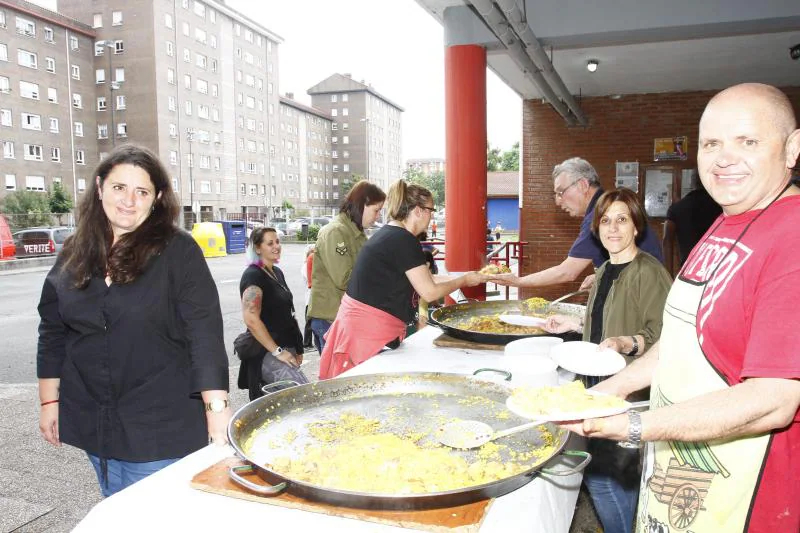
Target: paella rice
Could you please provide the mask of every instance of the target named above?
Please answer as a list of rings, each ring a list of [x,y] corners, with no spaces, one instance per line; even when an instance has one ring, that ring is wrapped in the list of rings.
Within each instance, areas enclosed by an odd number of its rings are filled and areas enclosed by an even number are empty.
[[[515,389],[512,395],[514,403],[522,410],[533,415],[548,415],[560,413],[578,413],[584,411],[609,408],[622,407],[627,404],[624,400],[616,396],[591,394],[587,391],[581,381],[577,380],[566,385],[555,387],[520,387]]]

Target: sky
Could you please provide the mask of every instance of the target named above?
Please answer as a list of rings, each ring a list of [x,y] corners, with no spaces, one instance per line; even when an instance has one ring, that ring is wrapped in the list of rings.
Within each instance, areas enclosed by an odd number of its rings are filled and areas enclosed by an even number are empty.
[[[279,88],[282,95],[291,91],[298,102],[311,105],[307,90],[334,73],[350,73],[355,80],[371,84],[376,91],[403,108],[403,159],[445,157],[444,61],[443,27],[414,0],[226,0],[228,5],[284,39],[279,48]],[[488,70],[487,75],[487,118],[488,142],[506,151],[521,138],[521,98]],[[54,9],[54,0],[33,0],[46,7]]]

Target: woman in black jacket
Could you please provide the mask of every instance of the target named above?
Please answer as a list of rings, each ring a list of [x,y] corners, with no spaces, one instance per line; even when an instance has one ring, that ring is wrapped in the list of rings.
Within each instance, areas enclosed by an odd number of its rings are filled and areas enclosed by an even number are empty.
[[[252,231],[248,243],[250,251],[259,258],[244,271],[240,283],[243,318],[248,330],[264,349],[259,355],[242,361],[238,381],[239,388],[248,388],[251,401],[262,395],[261,389],[265,357],[274,357],[283,364],[294,369],[298,369],[303,359],[303,343],[302,334],[296,321],[292,295],[282,271],[276,265],[281,255],[281,247],[280,240],[275,229],[266,227],[259,227]],[[301,375],[298,370],[291,376],[296,378]]]
[[[217,290],[201,250],[191,237],[174,226],[179,210],[168,173],[153,152],[127,143],[113,151],[95,170],[95,179],[80,202],[77,228],[45,280],[38,309],[41,317],[37,357],[40,403],[40,429],[45,440],[58,447],[62,442],[85,450],[96,470],[104,497],[108,496],[213,441],[224,444],[231,411],[228,405],[228,363],[223,341],[222,319]]]

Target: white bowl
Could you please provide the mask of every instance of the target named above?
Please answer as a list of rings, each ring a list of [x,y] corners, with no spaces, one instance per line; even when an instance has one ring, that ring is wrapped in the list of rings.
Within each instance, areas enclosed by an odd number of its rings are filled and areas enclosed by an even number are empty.
[[[622,355],[610,349],[598,350],[598,345],[594,343],[581,341],[565,342],[553,348],[550,353],[555,362],[564,369],[577,374],[589,376],[609,376],[615,374],[625,368],[626,362]]]
[[[542,336],[538,337],[530,337],[510,342],[505,346],[504,355],[533,355],[550,356],[550,352],[553,347],[562,344],[564,340],[558,337]]]

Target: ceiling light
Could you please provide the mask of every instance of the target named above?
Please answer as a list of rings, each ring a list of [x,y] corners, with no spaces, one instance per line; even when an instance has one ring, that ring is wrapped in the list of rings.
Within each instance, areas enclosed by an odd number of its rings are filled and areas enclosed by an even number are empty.
[[[597,60],[593,59],[587,62],[587,68],[589,72],[594,72],[597,70],[599,63]]]

